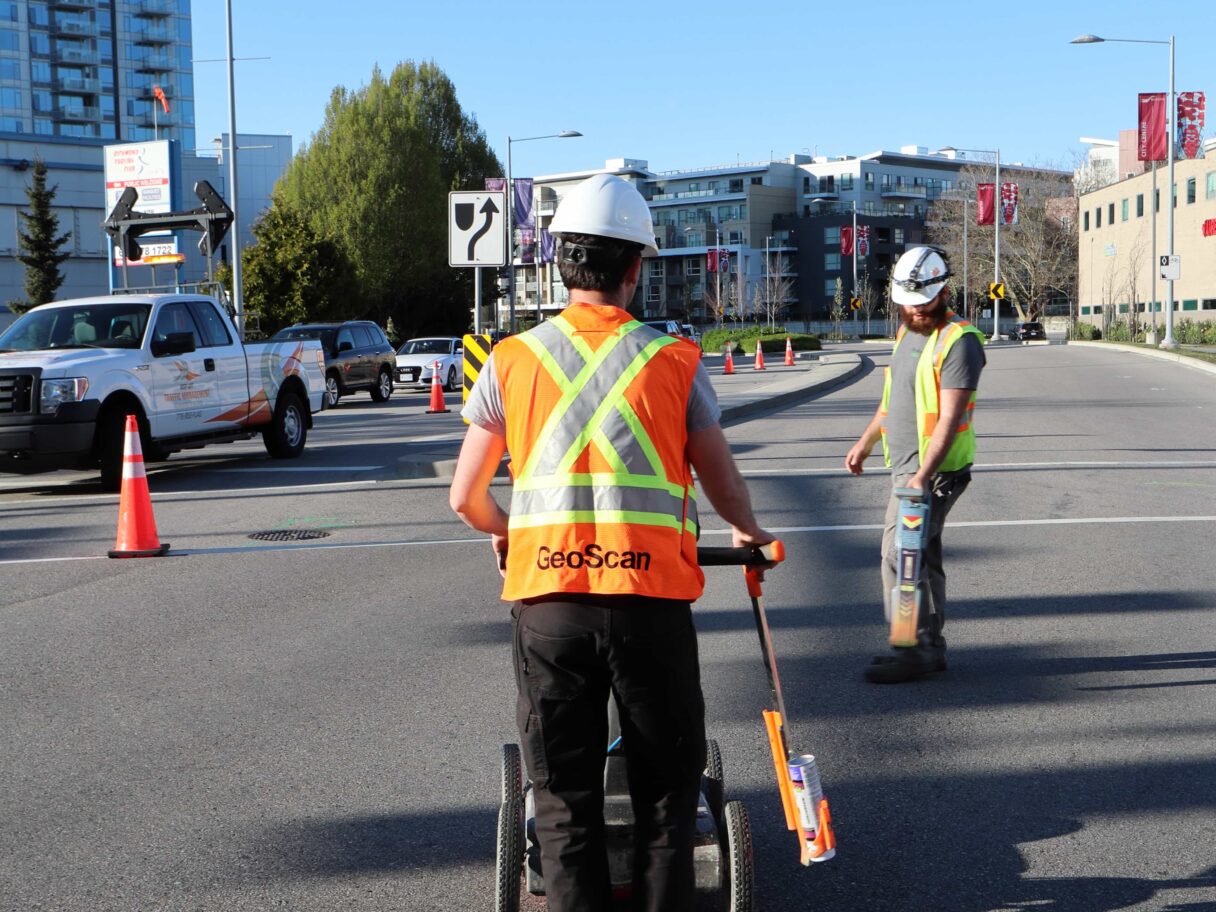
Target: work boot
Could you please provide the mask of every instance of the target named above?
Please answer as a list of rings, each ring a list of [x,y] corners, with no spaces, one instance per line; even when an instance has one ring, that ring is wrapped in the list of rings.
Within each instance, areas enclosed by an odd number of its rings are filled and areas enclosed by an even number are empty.
[[[914,647],[895,647],[891,653],[875,656],[865,670],[865,679],[872,683],[899,683],[924,677],[930,674],[946,670],[945,640],[939,633],[935,635],[929,631],[921,631],[918,635],[919,644]]]

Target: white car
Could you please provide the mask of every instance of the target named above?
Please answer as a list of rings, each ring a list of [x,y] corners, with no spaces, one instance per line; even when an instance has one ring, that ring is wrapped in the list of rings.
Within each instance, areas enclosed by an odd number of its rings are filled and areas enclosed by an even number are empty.
[[[434,365],[438,361],[440,381],[444,389],[450,392],[458,390],[463,382],[463,339],[454,337],[425,337],[408,340],[399,348],[396,358],[396,382],[401,385],[416,386],[430,386],[433,381]]]

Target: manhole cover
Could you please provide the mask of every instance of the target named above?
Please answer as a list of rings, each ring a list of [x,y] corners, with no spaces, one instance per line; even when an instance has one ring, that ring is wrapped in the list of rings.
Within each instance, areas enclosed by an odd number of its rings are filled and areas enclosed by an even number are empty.
[[[317,539],[327,537],[331,534],[325,531],[313,529],[290,529],[288,530],[275,530],[255,532],[247,536],[252,540],[273,542],[294,541],[301,541]]]

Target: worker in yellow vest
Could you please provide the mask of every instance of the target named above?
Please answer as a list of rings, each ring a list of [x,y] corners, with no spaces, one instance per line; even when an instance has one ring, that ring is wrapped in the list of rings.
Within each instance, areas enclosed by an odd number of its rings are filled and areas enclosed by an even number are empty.
[[[946,577],[943,566],[942,532],[950,509],[969,484],[976,451],[973,412],[980,375],[986,362],[981,332],[950,310],[949,267],[940,249],[920,245],[904,252],[892,271],[891,298],[898,307],[901,324],[886,374],[882,399],[871,421],[844,459],[847,470],[858,476],[877,441],[882,440],[885,463],[892,471],[893,489],[914,488],[931,492],[928,525],[921,558],[921,604],[916,647],[895,647],[891,653],[876,656],[866,668],[865,678],[874,683],[899,683],[946,669],[944,635]],[[895,532],[899,499],[893,492],[888,504],[882,543],[883,590],[888,622],[892,608],[890,600],[898,578]]]
[[[702,594],[704,578],[695,558],[699,524],[692,470],[739,547],[773,541],[758,525],[719,423],[721,413],[695,344],[642,325],[625,311],[639,284],[643,255],[658,254],[649,209],[635,187],[618,177],[600,173],[567,192],[549,228],[558,241],[557,261],[571,304],[551,320],[500,343],[487,360],[462,413],[470,423],[449,491],[451,507],[469,526],[489,534],[504,580],[502,599],[514,602],[514,661],[518,692],[517,724],[532,786],[548,908],[554,912],[608,909],[612,901],[602,816],[609,693],[617,700],[635,822],[634,909],[691,910],[694,902],[693,843],[700,778],[705,762],[704,711],[691,603]],[[510,457],[512,491],[509,513],[494,502],[489,486],[505,451]]]

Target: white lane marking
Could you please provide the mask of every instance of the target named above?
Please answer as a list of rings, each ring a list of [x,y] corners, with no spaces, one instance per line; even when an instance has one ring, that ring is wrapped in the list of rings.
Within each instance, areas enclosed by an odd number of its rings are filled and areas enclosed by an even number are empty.
[[[351,471],[355,472],[370,471],[385,468],[380,465],[371,465],[369,466],[322,466],[300,467],[259,467],[255,466],[245,467],[208,469],[201,467],[205,470],[220,473],[271,473],[282,472],[286,473],[329,472]]]
[[[206,556],[256,552],[425,547],[444,545],[477,544],[483,546],[491,539],[471,538],[431,540],[398,540],[367,542],[348,542],[262,545],[207,548],[184,548],[170,552],[169,557]],[[1216,522],[1216,514],[1190,516],[1100,517],[972,521],[950,521],[949,528],[971,527],[969,528],[1048,525],[1085,525],[1204,522]],[[773,534],[804,534],[830,532],[874,531],[883,529],[882,524],[771,527],[766,530]],[[0,560],[0,566],[20,564],[103,559],[98,557],[67,557]],[[731,529],[702,529],[702,535],[730,535]]]
[[[323,483],[312,485],[290,485],[254,488],[242,490],[225,489],[219,490],[194,490],[167,492],[151,492],[151,499],[155,501],[169,501],[176,499],[212,498],[221,495],[227,498],[240,497],[245,498],[274,493],[317,491],[325,489],[363,488],[375,486],[380,483],[375,480],[353,480],[344,482]],[[108,504],[118,500],[119,495],[99,493],[91,496],[63,497],[50,497],[33,500],[12,501],[2,504],[6,506],[46,506],[80,504]]]
[[[987,463],[973,465],[972,471],[982,472],[986,470],[1007,469],[1073,468],[1118,469],[1134,468],[1142,471],[1166,468],[1216,468],[1216,461],[1203,461],[1187,460],[1180,461],[1125,462],[1121,461],[1073,461],[1051,462]],[[785,468],[766,469],[746,468],[740,466],[740,473],[745,476],[776,475],[847,475],[848,471],[843,468]],[[889,478],[889,473],[884,468],[878,467],[864,474],[873,477]],[[735,461],[746,464],[747,457],[740,457]],[[776,457],[794,459],[803,457]]]

